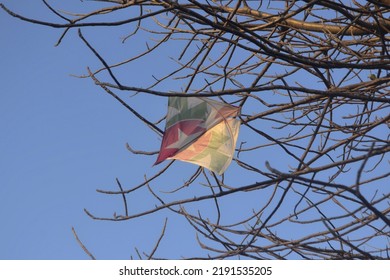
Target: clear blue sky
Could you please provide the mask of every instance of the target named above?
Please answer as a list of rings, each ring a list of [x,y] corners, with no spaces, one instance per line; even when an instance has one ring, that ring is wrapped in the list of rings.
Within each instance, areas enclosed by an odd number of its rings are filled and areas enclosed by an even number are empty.
[[[96,66],[97,62],[73,31],[60,47],[53,47],[59,35],[57,30],[25,23],[11,17],[0,11],[0,59],[1,63],[0,122],[0,216],[2,222],[0,234],[0,259],[83,259],[87,257],[77,244],[71,232],[72,225],[78,232],[79,236],[98,258],[119,258],[126,259],[135,254],[134,246],[138,246],[139,250],[149,252],[160,231],[149,231],[150,227],[162,227],[164,220],[157,216],[155,221],[142,219],[129,223],[96,222],[87,217],[83,211],[84,207],[110,217],[113,211],[121,212],[121,201],[116,197],[106,197],[95,192],[96,188],[116,190],[115,177],[121,178],[125,188],[127,183],[140,182],[151,167],[153,159],[148,162],[141,162],[126,150],[125,143],[130,141],[136,144],[146,140],[138,133],[141,126],[121,105],[94,86],[90,80],[74,78],[69,74],[84,74],[86,65]],[[7,6],[19,12],[39,18],[51,18],[40,1],[2,1]],[[161,110],[165,110],[165,100],[159,99]],[[178,246],[187,246],[177,241]],[[154,136],[157,144],[159,139]]]
[[[150,177],[166,165],[152,167],[157,156],[145,157],[133,155],[127,151],[125,146],[127,142],[137,149],[155,151],[159,149],[161,139],[150,131],[137,119],[116,101],[106,94],[89,79],[82,79],[71,76],[85,74],[87,65],[96,70],[101,65],[77,36],[76,30],[70,31],[59,47],[54,47],[60,35],[59,30],[26,23],[11,17],[0,10],[0,59],[1,63],[0,118],[0,217],[1,221],[0,240],[0,259],[89,259],[77,243],[71,231],[72,225],[86,246],[98,259],[127,259],[131,256],[137,258],[135,247],[141,252],[150,252],[159,236],[166,217],[169,217],[167,231],[156,257],[178,258],[204,254],[197,244],[194,231],[184,219],[166,211],[127,222],[108,222],[91,220],[82,210],[86,208],[98,216],[111,217],[113,213],[124,214],[121,196],[108,196],[97,193],[95,189],[118,190],[114,178],[119,178],[124,188],[129,188],[144,181],[144,175]],[[92,29],[85,29],[83,34],[96,45],[102,53],[114,61],[118,61],[145,48],[144,40],[137,40],[121,45],[120,40],[126,33],[112,33],[107,37]],[[151,56],[129,70],[117,74],[130,85],[146,85],[153,81],[152,74],[164,73],[169,66],[169,59],[161,62],[158,56]],[[150,187],[158,192],[172,190],[179,186],[197,169],[194,165],[175,162],[174,167]],[[124,94],[123,98],[152,120],[159,120],[166,110],[166,98],[145,96],[141,94],[134,97]],[[253,206],[262,203],[268,199],[249,195],[242,199],[226,198],[221,205],[224,222],[237,220],[242,213],[250,213]],[[29,1],[0,0],[9,8],[27,16],[44,20],[59,20],[48,12],[40,1]],[[158,203],[145,189],[137,192],[128,199],[130,213],[151,208]],[[280,164],[284,170],[288,170],[288,161],[284,156],[265,148],[251,158],[258,166],[263,167],[265,160]],[[211,192],[197,183],[179,195],[159,193],[170,201],[180,197],[188,197]],[[226,172],[226,182],[232,185],[252,183],[260,179],[256,177],[234,176],[235,163]],[[194,207],[189,204],[188,209],[203,211],[212,217],[216,210],[212,202],[203,202]],[[60,4],[63,9],[74,6],[83,7],[79,0],[70,0]],[[168,85],[162,85],[170,89],[178,89],[182,86],[177,80]],[[161,49],[158,55],[168,55],[177,51]],[[285,234],[293,234],[295,228],[289,228]],[[85,2],[85,6],[102,4]],[[112,42],[120,46],[114,51]],[[298,231],[305,230],[305,226],[300,226]]]

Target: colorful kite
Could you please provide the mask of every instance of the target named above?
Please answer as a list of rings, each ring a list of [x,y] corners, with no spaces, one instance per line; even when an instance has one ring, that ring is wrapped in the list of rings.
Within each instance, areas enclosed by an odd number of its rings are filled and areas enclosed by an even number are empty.
[[[159,155],[155,164],[158,164],[166,159],[175,159],[196,164],[204,167],[221,175],[229,165],[233,157],[241,121],[237,118],[240,108],[207,98],[199,97],[169,97],[168,104],[168,112],[166,120],[166,126]]]

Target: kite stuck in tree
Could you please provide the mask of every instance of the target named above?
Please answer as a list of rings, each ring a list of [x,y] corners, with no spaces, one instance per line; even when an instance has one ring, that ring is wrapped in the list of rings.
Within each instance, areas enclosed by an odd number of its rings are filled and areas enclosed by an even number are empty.
[[[237,117],[241,108],[207,98],[199,97],[169,97],[168,104],[168,111],[166,121],[166,126],[159,155],[155,164],[158,164],[166,159],[175,159],[196,164],[204,167],[220,175],[227,169],[233,157],[240,125],[240,121]]]

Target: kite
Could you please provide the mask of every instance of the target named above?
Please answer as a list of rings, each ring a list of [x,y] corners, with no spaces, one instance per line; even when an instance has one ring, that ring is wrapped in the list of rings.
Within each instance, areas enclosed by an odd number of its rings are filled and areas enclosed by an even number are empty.
[[[240,121],[237,117],[240,112],[240,108],[208,98],[200,97],[169,97],[165,131],[163,137],[159,154],[155,164],[158,164],[167,159],[174,159],[199,165],[221,175],[231,163],[234,153],[240,126]]]

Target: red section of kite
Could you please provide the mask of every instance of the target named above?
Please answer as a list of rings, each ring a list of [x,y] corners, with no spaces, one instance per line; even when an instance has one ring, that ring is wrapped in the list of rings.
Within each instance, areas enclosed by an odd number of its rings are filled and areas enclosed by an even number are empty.
[[[178,122],[170,127],[165,131],[159,155],[155,163],[155,165],[160,163],[166,159],[175,155],[182,147],[178,147],[173,144],[177,143],[180,139],[180,134],[183,133],[188,136],[194,134],[200,134],[205,133],[206,129],[200,125],[204,122],[201,120],[184,120]]]

